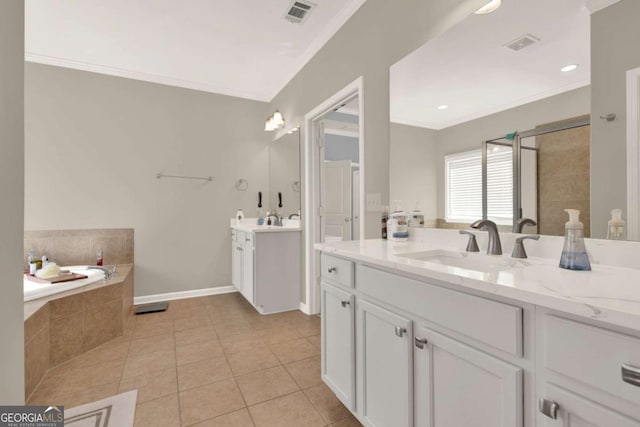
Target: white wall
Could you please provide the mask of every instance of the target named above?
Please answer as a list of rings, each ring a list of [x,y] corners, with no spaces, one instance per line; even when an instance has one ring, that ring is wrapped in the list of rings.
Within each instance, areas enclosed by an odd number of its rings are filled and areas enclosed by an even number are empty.
[[[594,237],[605,237],[607,222],[610,217],[610,209],[621,208],[626,212],[626,71],[640,66],[640,49],[638,45],[640,38],[640,26],[637,21],[640,14],[640,2],[636,0],[623,0],[592,15],[591,26],[592,92],[593,118],[591,130],[591,213],[592,223],[591,232]],[[616,120],[611,123],[598,118],[611,113],[616,114]]]
[[[436,137],[438,152],[437,160],[438,218],[444,218],[444,157],[449,154],[481,148],[481,141],[500,137],[515,131],[522,131],[531,129],[539,125],[591,113],[590,88],[587,86],[494,114],[438,131]]]
[[[2,0],[0,4],[0,137],[2,149],[0,157],[0,194],[2,198],[2,208],[0,214],[0,340],[2,346],[0,353],[0,405],[22,405],[24,401],[24,334],[22,273],[23,247],[23,217],[24,127],[23,116],[24,96],[23,92],[24,64],[24,4],[22,0]]]
[[[263,191],[264,201],[269,200],[269,135],[263,131],[264,119],[268,114],[267,104],[248,100],[56,67],[26,63],[26,136],[25,230],[134,227],[135,231],[135,296],[231,285],[231,261],[229,220],[241,207],[247,216],[257,216],[257,191]],[[155,179],[158,172],[180,175],[213,176],[213,182],[166,179]],[[246,192],[235,191],[234,183],[240,178],[246,179],[250,185]]]
[[[395,123],[391,123],[390,132],[391,149],[389,158],[390,166],[390,200],[400,200],[404,209],[408,211],[413,210],[417,201],[425,215],[425,220],[435,220],[437,216],[437,159],[436,131],[428,129]]]
[[[364,112],[365,164],[364,175],[365,193],[381,193],[383,204],[389,204],[389,68],[394,63],[415,49],[460,21],[484,4],[486,0],[406,0],[400,1],[368,0],[281,91],[271,102],[272,109],[278,108],[289,123],[303,123],[304,115],[362,75],[364,80]],[[379,237],[379,213],[364,214],[365,218],[365,238]]]

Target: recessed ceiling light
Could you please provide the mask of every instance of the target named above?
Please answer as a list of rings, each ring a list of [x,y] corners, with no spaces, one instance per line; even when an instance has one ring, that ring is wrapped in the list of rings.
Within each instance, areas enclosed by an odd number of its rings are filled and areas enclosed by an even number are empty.
[[[501,5],[501,0],[491,0],[482,7],[474,12],[474,13],[479,15],[488,14],[493,12],[498,9]]]
[[[570,64],[561,68],[561,71],[564,72],[568,72],[576,70],[578,68],[578,64]]]
[[[449,108],[449,106],[445,104],[441,105],[436,108],[439,110],[445,110]]]

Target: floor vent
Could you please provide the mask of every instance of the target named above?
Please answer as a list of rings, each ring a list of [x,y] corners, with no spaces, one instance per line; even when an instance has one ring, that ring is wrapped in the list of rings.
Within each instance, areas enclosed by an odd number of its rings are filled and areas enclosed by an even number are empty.
[[[286,15],[285,14],[285,19],[286,19],[293,23],[301,23],[308,17],[309,13],[312,9],[316,7],[316,4],[311,2],[306,1],[294,0],[290,6]]]
[[[530,34],[526,34],[504,45],[504,47],[508,48],[514,51],[519,51],[532,45],[540,41],[540,39]]]

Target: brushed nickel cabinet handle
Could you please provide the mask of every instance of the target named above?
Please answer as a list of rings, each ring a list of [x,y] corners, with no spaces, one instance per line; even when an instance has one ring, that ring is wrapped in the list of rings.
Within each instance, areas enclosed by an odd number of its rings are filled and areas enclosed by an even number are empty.
[[[346,300],[342,300],[341,303],[342,307],[345,308],[349,306],[350,305],[350,301]]]
[[[395,333],[398,337],[402,338],[407,331],[406,328],[401,327],[397,326],[395,328]]]
[[[333,273],[337,271],[337,268],[335,267],[329,267],[327,271],[329,272],[327,273]]]
[[[429,344],[428,343],[428,341],[426,338],[416,337],[415,336],[414,343],[415,341],[415,346],[420,349],[424,349],[425,345]]]
[[[634,386],[640,387],[640,367],[633,366],[628,364],[623,364],[621,367],[622,380],[625,382]]]
[[[556,420],[558,411],[559,410],[559,406],[556,402],[542,398],[539,398],[539,409],[541,413],[550,418]]]

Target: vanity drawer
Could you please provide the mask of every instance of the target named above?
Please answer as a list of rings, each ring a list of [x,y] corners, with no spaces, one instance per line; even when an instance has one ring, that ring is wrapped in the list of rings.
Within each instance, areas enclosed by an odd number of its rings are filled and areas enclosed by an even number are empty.
[[[640,400],[640,339],[619,333],[546,314],[543,322],[544,326],[543,359],[544,367],[557,373],[611,394],[639,404]],[[634,368],[639,374],[635,380],[630,379],[635,385],[623,381],[623,367],[627,367],[624,371],[627,375],[633,377]]]
[[[321,255],[321,277],[335,283],[346,287],[353,288],[354,286],[354,263],[351,261],[324,254]]]
[[[523,357],[523,320],[522,308],[455,291],[364,266],[358,265],[356,286],[359,291],[440,325],[515,356]]]

